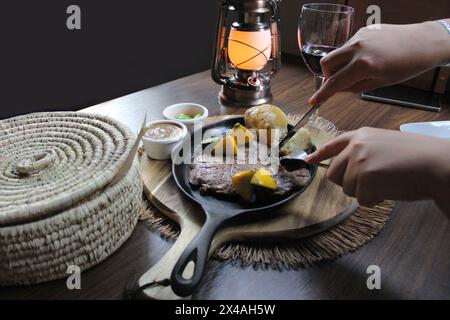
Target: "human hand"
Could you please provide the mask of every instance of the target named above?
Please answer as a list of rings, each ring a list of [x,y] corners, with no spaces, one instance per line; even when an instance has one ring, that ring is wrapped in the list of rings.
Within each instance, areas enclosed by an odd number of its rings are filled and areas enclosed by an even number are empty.
[[[390,130],[370,128],[363,128],[342,134],[306,158],[306,162],[312,164],[334,157],[327,172],[327,177],[333,182],[343,187],[345,194],[357,198],[359,203],[364,206],[372,206],[386,199],[395,200],[402,200],[435,199],[439,206],[445,211],[450,210],[450,141],[446,140]]]
[[[433,21],[416,24],[404,25],[396,25],[380,24],[378,29],[373,26],[361,28],[344,46],[333,51],[321,59],[322,71],[326,80],[322,86],[309,100],[310,104],[322,103],[336,93],[342,91],[360,92],[394,84],[406,80],[435,66],[450,61],[450,37],[447,31],[437,22]]]

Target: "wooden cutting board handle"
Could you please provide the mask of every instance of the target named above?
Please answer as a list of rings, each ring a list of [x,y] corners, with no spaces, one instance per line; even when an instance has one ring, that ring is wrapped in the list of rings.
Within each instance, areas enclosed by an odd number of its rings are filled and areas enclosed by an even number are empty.
[[[198,223],[194,223],[188,220],[182,220],[181,233],[173,245],[158,262],[139,278],[139,286],[141,287],[146,284],[151,283],[158,282],[166,279],[170,279],[173,268],[186,247],[199,232],[201,227]],[[160,300],[168,300],[189,299],[189,297],[184,298],[177,295],[173,292],[170,286],[165,287],[161,286],[156,286],[154,287],[150,287],[144,290],[144,293],[150,298]]]

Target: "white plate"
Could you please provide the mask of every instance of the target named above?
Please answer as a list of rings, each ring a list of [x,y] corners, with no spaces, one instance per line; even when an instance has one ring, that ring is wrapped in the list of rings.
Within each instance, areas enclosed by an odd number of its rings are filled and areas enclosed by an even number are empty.
[[[450,139],[450,121],[437,121],[433,122],[426,122],[408,123],[400,125],[400,131],[413,133],[430,136],[447,139]]]

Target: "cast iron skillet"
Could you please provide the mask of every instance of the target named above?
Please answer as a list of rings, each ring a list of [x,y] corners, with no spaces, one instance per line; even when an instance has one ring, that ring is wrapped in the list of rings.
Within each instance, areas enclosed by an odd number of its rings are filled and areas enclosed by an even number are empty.
[[[282,199],[270,204],[247,204],[235,201],[220,199],[211,195],[203,195],[194,187],[189,182],[189,178],[190,165],[185,163],[177,164],[174,162],[172,168],[173,176],[178,187],[193,201],[200,205],[204,211],[206,216],[206,220],[199,233],[191,242],[180,257],[175,266],[172,272],[170,281],[173,291],[180,296],[189,296],[199,284],[207,261],[209,248],[213,237],[219,227],[232,219],[240,221],[253,215],[273,212],[273,209],[282,205],[299,195],[307,186],[297,191]],[[203,133],[207,130],[223,130],[230,128],[237,122],[244,123],[244,117],[236,117],[206,126],[202,129]],[[194,270],[191,278],[187,278],[183,277],[183,272],[190,261],[194,262]],[[316,170],[316,166],[307,167],[311,174],[311,181],[315,174]],[[191,141],[191,150],[195,150]]]

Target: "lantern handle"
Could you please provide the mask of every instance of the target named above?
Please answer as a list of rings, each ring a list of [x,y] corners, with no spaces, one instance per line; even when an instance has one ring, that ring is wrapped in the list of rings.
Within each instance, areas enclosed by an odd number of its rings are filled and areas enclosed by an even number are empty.
[[[269,0],[269,4],[272,10],[272,20],[277,22],[281,21],[280,20],[278,13],[278,7],[281,0]]]
[[[271,23],[270,28],[272,39],[273,46],[272,49],[272,61],[273,67],[266,75],[270,77],[276,74],[280,70],[281,66],[281,55],[280,30],[280,26],[279,7],[278,7],[281,0],[268,0],[272,12],[271,19]]]
[[[222,50],[225,39],[226,30],[225,21],[228,15],[226,8],[231,0],[219,0],[219,16],[217,25],[216,38],[215,45],[213,51],[213,61],[211,70],[211,74],[214,81],[219,84],[226,84],[226,77],[221,75],[219,63],[223,60],[223,50]]]

